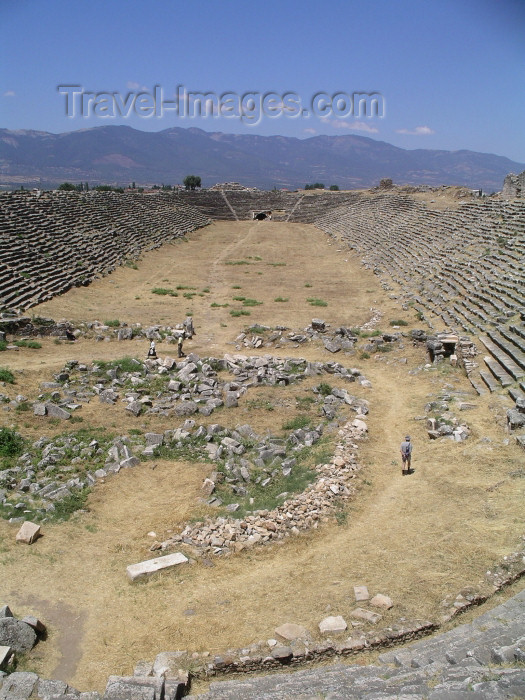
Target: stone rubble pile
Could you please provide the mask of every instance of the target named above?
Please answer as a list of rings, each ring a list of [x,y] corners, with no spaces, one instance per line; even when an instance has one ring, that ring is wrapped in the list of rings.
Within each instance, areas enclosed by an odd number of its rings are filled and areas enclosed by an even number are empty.
[[[430,439],[446,439],[461,442],[467,440],[470,435],[470,428],[465,420],[457,418],[451,410],[451,402],[461,411],[466,411],[475,408],[474,404],[461,400],[464,397],[458,396],[454,396],[451,392],[443,391],[436,399],[426,403],[425,410],[427,414],[434,414],[427,419],[427,432]]]
[[[358,414],[354,420],[347,423],[338,433],[339,440],[332,458],[329,463],[316,465],[317,478],[305,491],[285,500],[282,505],[270,510],[260,510],[239,520],[223,517],[210,519],[186,526],[181,533],[173,536],[159,545],[154,545],[155,548],[166,549],[184,544],[192,546],[192,552],[200,556],[209,554],[218,555],[241,551],[259,544],[263,545],[293,535],[297,535],[310,528],[317,528],[320,522],[333,512],[337,504],[350,498],[355,492],[353,481],[359,468],[356,455],[358,447],[357,442],[367,434],[367,426],[364,414]]]
[[[46,633],[46,627],[40,620],[33,616],[27,616],[21,619],[16,618],[8,605],[4,605],[0,610],[0,682],[1,680],[2,671],[8,671],[13,670],[16,666],[16,656],[30,651],[35,645]]]
[[[250,485],[267,485],[279,476],[288,477],[296,464],[296,457],[301,448],[312,446],[320,439],[325,423],[341,420],[341,411],[346,408],[364,417],[368,411],[368,402],[349,393],[345,388],[326,385],[327,395],[314,388],[320,414],[318,426],[294,429],[286,439],[270,435],[260,436],[247,424],[230,430],[217,424],[197,426],[191,415],[209,416],[217,406],[236,407],[239,399],[253,386],[289,384],[310,376],[330,375],[339,381],[369,384],[358,369],[348,369],[337,363],[308,362],[300,358],[250,357],[243,355],[225,355],[223,359],[211,358],[201,359],[194,353],[179,362],[169,358],[143,361],[128,359],[125,371],[119,365],[85,364],[70,360],[54,377],[55,381],[41,384],[44,392],[33,405],[34,414],[65,419],[94,398],[111,406],[120,401],[132,415],[139,416],[144,412],[185,419],[181,426],[161,433],[131,434],[110,438],[102,431],[74,431],[51,439],[43,436],[26,449],[13,466],[0,471],[0,503],[8,517],[15,522],[22,522],[28,514],[41,520],[56,511],[59,502],[72,497],[122,469],[137,466],[141,461],[155,456],[160,448],[165,448],[176,458],[178,450],[190,450],[198,460],[217,462],[218,472],[202,487],[210,505],[220,505],[221,501],[214,495],[215,485],[221,482],[240,498],[246,496]],[[28,400],[20,395],[3,406],[12,409]],[[228,372],[233,378],[220,379],[218,372]]]

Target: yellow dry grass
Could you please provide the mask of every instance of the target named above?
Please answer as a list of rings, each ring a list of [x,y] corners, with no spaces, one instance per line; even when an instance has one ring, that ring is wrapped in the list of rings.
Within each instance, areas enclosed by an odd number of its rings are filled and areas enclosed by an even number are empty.
[[[459,369],[425,370],[423,351],[408,344],[403,348],[367,359],[331,355],[314,343],[284,350],[277,354],[343,362],[360,368],[373,383],[372,390],[346,384],[350,391],[370,401],[369,437],[357,450],[362,466],[358,494],[348,506],[346,524],[328,521],[318,530],[263,549],[215,561],[212,567],[197,563],[131,586],[124,575],[127,565],[150,557],[151,531],[161,541],[188,519],[202,513],[198,490],[211,465],[157,461],[126,471],[96,487],[89,500],[89,510],[62,524],[43,526],[44,537],[31,547],[14,544],[15,527],[0,520],[0,601],[8,603],[17,615],[33,613],[49,624],[49,639],[33,651],[26,664],[44,676],[63,678],[82,690],[104,688],[108,674],[130,674],[138,659],[152,659],[162,650],[218,651],[269,638],[278,624],[291,620],[316,631],[318,622],[329,613],[347,615],[354,608],[353,585],[368,585],[369,591],[390,594],[396,605],[382,618],[386,624],[402,617],[434,617],[443,597],[482,580],[484,572],[513,547],[522,531],[523,480],[509,476],[523,461],[514,443],[504,444],[499,398],[472,398],[478,408],[464,414],[472,428],[472,437],[463,444],[427,440],[423,414],[427,400],[446,384],[469,392],[469,384]],[[188,240],[145,254],[135,269],[124,267],[87,288],[76,289],[33,310],[36,314],[77,320],[110,319],[148,324],[180,322],[187,311],[194,315],[197,334],[185,348],[204,356],[236,352],[234,340],[248,322],[302,328],[318,315],[333,325],[359,326],[370,319],[372,306],[384,313],[380,326],[386,331],[389,320],[402,318],[417,328],[413,312],[403,311],[383,292],[374,274],[360,268],[358,260],[312,226],[271,222],[223,222],[189,235]],[[46,380],[68,360],[112,359],[126,355],[145,356],[147,342],[106,343],[83,340],[71,345],[57,345],[46,339],[41,350],[23,349],[0,357],[17,375],[17,384],[1,391],[35,398],[39,382]],[[278,432],[284,420],[297,412],[296,396],[303,396],[314,381],[296,387],[248,391],[237,409],[212,415],[208,421],[230,425],[249,422],[258,430]],[[122,433],[131,427],[157,431],[177,426],[172,420],[151,415],[133,419],[122,409],[93,402],[82,408],[84,423]],[[51,426],[41,417],[3,413],[2,424],[15,424],[29,438],[61,432],[70,426]],[[402,477],[397,447],[407,430],[414,440],[413,475]],[[195,286],[194,298],[156,296],[153,287]],[[264,302],[245,317],[233,318],[228,312],[243,305],[232,297],[243,296]],[[325,299],[327,307],[310,307],[307,297]],[[174,347],[158,343],[159,355],[174,355]],[[212,302],[231,306],[211,308]],[[289,302],[274,302],[279,295]],[[225,264],[242,260],[250,264]]]

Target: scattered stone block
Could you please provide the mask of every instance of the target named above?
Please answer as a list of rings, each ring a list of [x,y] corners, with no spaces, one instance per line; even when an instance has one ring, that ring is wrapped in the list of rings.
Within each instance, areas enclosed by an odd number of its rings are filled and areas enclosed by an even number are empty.
[[[0,645],[10,646],[16,652],[23,653],[32,649],[36,642],[37,636],[35,632],[30,626],[23,622],[14,618],[7,617],[0,619]]]
[[[24,616],[21,621],[27,624],[34,629],[37,635],[41,635],[45,634],[46,630],[46,626],[42,621],[37,618],[33,616]]]
[[[130,565],[126,569],[128,577],[132,582],[142,577],[150,575],[159,571],[168,569],[178,565],[189,562],[188,558],[180,552],[159,557],[153,559]]]
[[[390,597],[382,594],[377,594],[370,600],[370,604],[379,607],[386,609],[393,607],[393,603]]]
[[[14,616],[11,610],[8,605],[5,605],[0,608],[0,620],[1,618],[10,617],[14,617]]]
[[[306,639],[310,637],[310,633],[304,626],[293,623],[284,623],[284,624],[275,629],[274,632],[281,637],[289,641],[297,639]]]
[[[125,459],[120,462],[120,466],[121,468],[134,467],[139,465],[140,464],[140,460],[138,457],[132,456]]]
[[[38,680],[38,674],[30,672],[14,672],[6,677],[0,689],[0,698],[3,700],[25,700],[31,696]]]
[[[368,590],[366,586],[354,586],[354,593],[356,602],[358,602],[365,601],[369,599],[369,594]]]
[[[325,634],[336,634],[344,632],[347,628],[347,624],[342,616],[329,616],[321,621],[319,624],[320,633]]]
[[[372,624],[376,624],[382,617],[380,614],[372,612],[362,608],[357,608],[351,612],[351,616],[355,618],[364,620]]]
[[[271,653],[272,657],[282,663],[285,663],[291,660],[293,656],[293,650],[288,646],[277,646],[273,648]]]
[[[133,676],[128,677],[109,676],[104,695],[105,700],[160,700],[163,695],[163,680],[155,677],[144,677],[142,678]]]
[[[0,670],[6,669],[9,662],[13,654],[13,652],[10,646],[0,646]]]
[[[185,672],[182,668],[187,660],[187,651],[171,651],[169,652],[162,652],[157,655],[153,664],[152,672],[155,677],[162,678],[171,678],[177,679]]]
[[[16,536],[16,542],[31,544],[40,536],[41,532],[40,526],[33,523],[29,521],[25,521],[22,526],[19,530]]]
[[[57,418],[63,420],[67,420],[71,418],[71,413],[67,411],[59,406],[51,402],[47,402],[45,405],[46,411],[46,415],[53,418]]]

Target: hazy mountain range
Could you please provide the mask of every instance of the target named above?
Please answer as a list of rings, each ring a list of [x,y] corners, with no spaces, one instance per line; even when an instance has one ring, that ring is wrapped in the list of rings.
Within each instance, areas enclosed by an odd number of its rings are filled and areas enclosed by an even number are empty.
[[[303,139],[282,136],[238,135],[204,131],[197,128],[172,128],[157,132],[145,132],[126,126],[103,126],[59,134],[37,131],[0,129],[0,185],[3,189],[23,185],[51,188],[64,181],[127,185],[178,184],[189,174],[201,175],[204,188],[219,182],[234,181],[264,189],[304,187],[306,183],[323,182],[327,187],[335,183],[342,189],[375,186],[381,178],[390,177],[397,184],[463,185],[491,192],[501,190],[505,174],[525,170],[525,165],[501,156],[464,150],[454,151],[420,149],[406,150],[381,141],[357,135],[319,136]]]

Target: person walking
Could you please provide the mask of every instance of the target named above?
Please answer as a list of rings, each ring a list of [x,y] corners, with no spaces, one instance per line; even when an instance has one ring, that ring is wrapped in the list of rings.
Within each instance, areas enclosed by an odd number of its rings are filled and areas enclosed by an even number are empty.
[[[154,340],[152,340],[150,344],[150,347],[148,351],[147,358],[148,359],[157,359],[156,349]]]
[[[411,470],[411,462],[412,446],[411,439],[409,435],[407,435],[402,443],[401,442],[400,448],[402,460],[402,474],[404,475],[405,473],[410,474]],[[406,471],[404,470],[406,466]]]
[[[183,351],[183,342],[185,338],[185,333],[183,330],[179,335],[177,340],[178,352],[178,357],[180,358],[185,357],[185,355]]]

